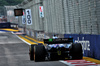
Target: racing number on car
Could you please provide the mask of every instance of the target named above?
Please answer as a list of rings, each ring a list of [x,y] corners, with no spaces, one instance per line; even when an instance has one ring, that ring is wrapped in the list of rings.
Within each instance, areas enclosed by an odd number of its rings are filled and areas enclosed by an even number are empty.
[[[32,18],[31,13],[31,9],[26,9],[26,13],[27,25],[32,25]]]

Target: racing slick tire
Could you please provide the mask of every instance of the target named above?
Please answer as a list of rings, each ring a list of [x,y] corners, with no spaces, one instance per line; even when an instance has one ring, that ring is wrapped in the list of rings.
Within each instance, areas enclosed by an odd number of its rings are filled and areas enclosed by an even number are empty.
[[[34,59],[34,46],[36,45],[31,45],[29,48],[29,52],[30,60],[33,61]]]
[[[36,45],[38,46],[34,46],[34,60],[35,62],[40,61],[44,61],[45,59],[45,47],[42,45]]]
[[[71,52],[72,59],[82,59],[83,58],[82,45],[79,43],[75,43],[77,44],[72,44],[72,47],[70,52]]]

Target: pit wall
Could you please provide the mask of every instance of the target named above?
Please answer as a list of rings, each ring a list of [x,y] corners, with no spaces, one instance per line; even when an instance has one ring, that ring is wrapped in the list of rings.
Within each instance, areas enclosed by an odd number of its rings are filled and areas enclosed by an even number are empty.
[[[73,37],[74,38],[74,42],[77,43],[81,43],[82,45],[83,51],[83,55],[87,57],[90,57],[95,58],[100,60],[100,35],[96,35],[82,34],[64,34],[64,38]]]

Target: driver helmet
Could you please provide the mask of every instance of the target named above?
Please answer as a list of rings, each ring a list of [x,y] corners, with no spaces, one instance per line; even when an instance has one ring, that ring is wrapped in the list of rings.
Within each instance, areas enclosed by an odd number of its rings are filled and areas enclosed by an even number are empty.
[[[58,38],[57,35],[54,34],[53,36],[53,40],[54,39]]]

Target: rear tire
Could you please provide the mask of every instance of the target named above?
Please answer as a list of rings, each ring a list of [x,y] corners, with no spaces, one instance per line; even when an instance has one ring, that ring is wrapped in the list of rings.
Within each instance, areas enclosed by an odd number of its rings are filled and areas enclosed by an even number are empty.
[[[72,59],[82,59],[83,58],[82,45],[79,43],[75,44],[72,44],[72,47],[70,52],[71,52]]]
[[[42,45],[36,45],[38,46],[34,46],[34,60],[35,62],[40,61],[44,61],[45,59],[45,47]]]
[[[29,52],[30,60],[33,61],[34,59],[34,46],[36,45],[31,45],[29,48]]]

